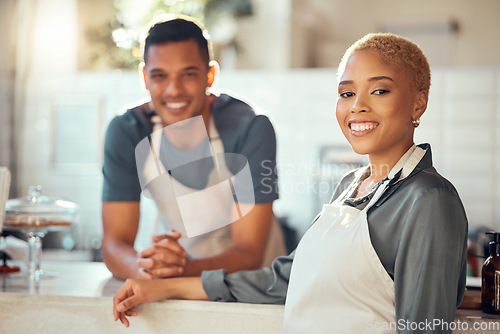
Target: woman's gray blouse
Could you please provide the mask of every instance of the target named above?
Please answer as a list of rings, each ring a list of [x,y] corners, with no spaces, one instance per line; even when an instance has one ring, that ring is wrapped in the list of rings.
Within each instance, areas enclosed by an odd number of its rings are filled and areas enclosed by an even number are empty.
[[[430,144],[418,145],[426,150],[426,154],[410,175],[401,181],[391,183],[380,199],[368,212],[368,223],[372,244],[387,272],[394,281],[396,317],[399,323],[432,321],[437,318],[441,321],[453,322],[455,310],[460,304],[464,293],[466,278],[466,254],[468,225],[465,211],[457,191],[451,183],[437,173],[433,166]],[[286,256],[278,257],[270,267],[252,271],[245,271],[229,274],[224,270],[207,271],[202,273],[203,288],[212,301],[235,301],[251,303],[267,303],[282,304],[285,300],[294,252]],[[344,177],[336,189],[333,200],[354,180],[354,170]],[[361,209],[366,205],[373,192],[364,198],[348,199],[343,203]],[[344,254],[328,254],[334,262],[336,256],[344,256]]]

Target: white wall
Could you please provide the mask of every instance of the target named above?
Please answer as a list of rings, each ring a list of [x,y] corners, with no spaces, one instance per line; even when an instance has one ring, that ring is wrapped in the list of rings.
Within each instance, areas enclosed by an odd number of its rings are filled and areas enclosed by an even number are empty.
[[[238,25],[237,41],[240,50],[235,64],[236,68],[283,69],[289,68],[290,64],[290,45],[291,37],[290,32],[291,9],[290,0],[253,0],[254,14],[250,17],[244,18],[239,20]]]
[[[500,125],[500,67],[492,68],[480,68],[444,69],[434,71],[429,110],[422,119],[426,124],[425,132],[418,138],[428,138],[437,144],[436,159],[437,165],[442,173],[453,182],[461,195],[472,226],[482,225],[500,230],[500,208],[497,204],[500,198],[500,133],[498,129]]]
[[[106,127],[112,117],[123,111],[125,105],[145,97],[146,93],[141,87],[138,73],[114,71],[98,73],[79,73],[63,75],[33,75],[28,79],[26,93],[26,116],[23,125],[23,138],[19,151],[19,166],[16,172],[19,178],[18,193],[24,195],[30,185],[42,185],[45,196],[61,197],[76,202],[81,208],[81,220],[78,226],[80,247],[88,247],[91,237],[100,236],[102,229],[101,223],[102,149]],[[73,163],[64,158],[60,159],[56,156],[57,145],[62,145],[66,148],[73,149],[84,148],[85,156],[83,162]],[[72,113],[72,110],[77,110],[73,120],[62,125],[57,123],[58,114]],[[58,135],[62,135],[66,140],[62,143],[58,139]]]

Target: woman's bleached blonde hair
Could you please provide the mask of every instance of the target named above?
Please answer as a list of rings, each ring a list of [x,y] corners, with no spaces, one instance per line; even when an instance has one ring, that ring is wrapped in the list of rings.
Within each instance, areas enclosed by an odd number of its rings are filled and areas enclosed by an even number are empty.
[[[400,70],[405,72],[410,80],[411,86],[418,91],[424,90],[429,91],[431,82],[431,78],[430,67],[426,57],[418,46],[406,38],[389,33],[370,33],[357,41],[347,49],[339,65],[337,74],[339,81],[345,69],[347,62],[352,55],[357,52],[368,51],[376,52],[383,60]]]

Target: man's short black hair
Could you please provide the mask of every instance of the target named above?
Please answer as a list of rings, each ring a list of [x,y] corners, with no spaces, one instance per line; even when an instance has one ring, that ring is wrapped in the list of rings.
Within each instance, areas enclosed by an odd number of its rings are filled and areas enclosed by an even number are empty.
[[[148,50],[150,46],[160,44],[190,40],[194,40],[198,44],[201,54],[206,60],[207,66],[212,59],[212,47],[209,35],[204,27],[193,19],[189,17],[180,15],[176,15],[168,19],[157,22],[151,26],[146,37],[144,47],[144,62],[147,62]]]

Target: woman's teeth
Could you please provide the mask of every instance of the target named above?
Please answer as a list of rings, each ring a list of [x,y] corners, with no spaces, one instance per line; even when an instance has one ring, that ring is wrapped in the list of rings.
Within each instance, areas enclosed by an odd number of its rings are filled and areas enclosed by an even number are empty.
[[[377,127],[378,125],[379,124],[369,123],[351,123],[350,128],[354,131],[363,131],[373,129]]]

